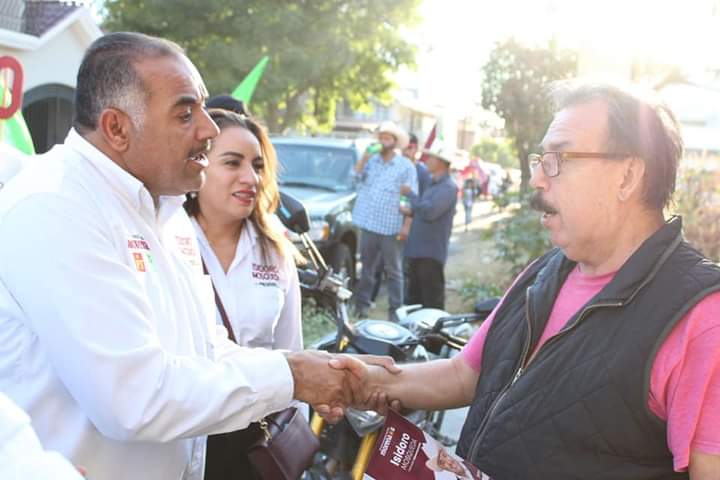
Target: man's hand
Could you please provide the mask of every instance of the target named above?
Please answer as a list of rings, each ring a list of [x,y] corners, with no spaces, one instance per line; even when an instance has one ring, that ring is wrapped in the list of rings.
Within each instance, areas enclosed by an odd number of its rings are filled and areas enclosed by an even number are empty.
[[[408,222],[404,222],[401,228],[401,229],[397,235],[397,240],[403,241],[407,240],[409,233],[410,227],[410,223]],[[400,208],[400,212],[404,214],[405,215],[409,215],[409,213],[405,213],[404,210],[406,210],[411,213],[410,209],[406,209]]]
[[[413,192],[412,188],[408,185],[405,184],[400,187],[400,193],[403,195],[408,195]]]
[[[368,389],[369,372],[372,368],[391,374],[398,374],[402,370],[396,365],[391,357],[371,355],[354,355],[343,354],[333,357],[328,364],[335,369],[348,371],[356,381],[351,383],[352,401],[348,406],[370,410],[376,406],[387,403],[385,396],[381,396],[379,392],[373,392]],[[312,407],[323,418],[331,424],[341,420],[344,415],[344,408],[332,407],[327,404],[317,404]]]
[[[363,171],[369,159],[372,155],[372,153],[367,150],[366,150],[358,161],[354,166],[355,172],[360,175]]]
[[[313,405],[326,404],[332,412],[337,413],[342,411],[354,401],[353,393],[360,389],[359,385],[366,377],[366,366],[361,361],[353,359],[348,360],[343,370],[334,368],[328,364],[334,357],[326,352],[308,350],[297,352],[288,352],[286,357],[292,373],[294,382],[294,398]]]
[[[366,365],[364,378],[354,386],[352,407],[364,410],[375,410],[385,415],[390,407],[397,409],[401,408],[400,402],[388,398],[386,393],[380,386],[392,380],[392,376],[401,373],[402,369],[395,364],[392,358],[383,356],[365,355],[340,355],[330,362],[331,367],[338,369],[357,369],[356,361],[361,360]],[[322,410],[315,410],[328,421],[338,420],[330,412],[328,406],[323,406]]]

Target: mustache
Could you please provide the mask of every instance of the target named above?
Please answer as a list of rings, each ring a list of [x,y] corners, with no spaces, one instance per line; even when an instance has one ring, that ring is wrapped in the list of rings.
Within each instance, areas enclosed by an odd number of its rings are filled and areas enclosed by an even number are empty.
[[[547,202],[545,200],[542,196],[540,192],[536,192],[530,197],[529,206],[533,209],[540,212],[553,214],[557,213],[557,210]]]
[[[196,156],[200,154],[207,154],[210,150],[212,146],[212,141],[211,139],[207,139],[201,147],[195,150],[191,151],[189,158]]]

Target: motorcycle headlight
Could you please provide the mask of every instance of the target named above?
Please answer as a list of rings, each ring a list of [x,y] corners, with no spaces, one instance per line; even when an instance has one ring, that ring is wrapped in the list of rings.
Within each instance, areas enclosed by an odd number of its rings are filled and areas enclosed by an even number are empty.
[[[351,408],[347,408],[345,416],[353,429],[358,436],[362,437],[380,428],[384,424],[385,417],[374,411],[362,411]]]
[[[328,222],[324,220],[312,220],[308,234],[311,240],[316,241],[314,242],[327,240],[329,237],[330,230]]]

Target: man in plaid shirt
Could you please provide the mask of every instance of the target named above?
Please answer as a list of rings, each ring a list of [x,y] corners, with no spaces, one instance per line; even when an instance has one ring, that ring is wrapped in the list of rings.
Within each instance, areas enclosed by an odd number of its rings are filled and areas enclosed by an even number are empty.
[[[393,122],[382,122],[378,132],[380,151],[376,153],[366,152],[355,167],[358,180],[358,194],[353,212],[353,221],[361,229],[360,248],[362,271],[360,281],[356,293],[356,312],[359,318],[365,318],[371,303],[371,297],[374,280],[374,273],[381,258],[386,272],[389,298],[389,320],[395,320],[395,310],[403,304],[403,287],[402,256],[404,243],[410,224],[410,218],[402,215],[399,209],[401,185],[408,185],[416,194],[418,190],[416,168],[410,160],[397,153],[395,149],[404,149],[408,142],[408,134]]]

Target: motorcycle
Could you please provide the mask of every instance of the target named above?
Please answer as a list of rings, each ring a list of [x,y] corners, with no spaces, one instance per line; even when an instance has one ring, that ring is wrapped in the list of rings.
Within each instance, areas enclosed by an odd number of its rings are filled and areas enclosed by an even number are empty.
[[[336,353],[373,354],[391,356],[397,364],[412,362],[426,362],[436,358],[447,358],[464,346],[472,331],[470,324],[483,320],[491,312],[490,304],[483,305],[480,310],[470,314],[450,315],[442,310],[425,309],[418,305],[401,307],[398,312],[399,323],[367,319],[351,324],[348,313],[348,305],[352,294],[345,286],[345,280],[330,269],[307,234],[310,223],[302,203],[285,193],[281,193],[281,205],[278,211],[278,216],[287,229],[300,236],[310,263],[307,267],[297,269],[303,290],[321,298],[322,304],[331,311],[337,330],[321,339],[310,348]],[[348,408],[344,419],[332,426],[315,413],[311,416],[311,428],[320,439],[321,448],[311,468],[304,477],[308,480],[341,479],[362,480],[384,420],[383,416],[373,411],[364,411]],[[411,421],[449,447],[458,441],[440,434],[445,412],[417,410],[403,413]]]

